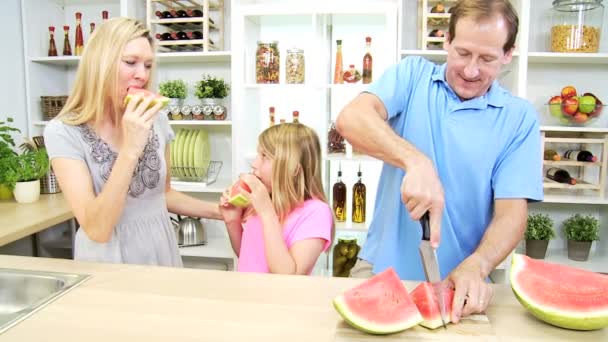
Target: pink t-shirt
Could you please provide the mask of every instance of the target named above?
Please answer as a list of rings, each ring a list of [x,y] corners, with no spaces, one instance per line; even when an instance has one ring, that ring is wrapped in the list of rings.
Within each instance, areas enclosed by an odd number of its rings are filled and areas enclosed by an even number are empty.
[[[294,244],[299,241],[312,238],[320,238],[326,240],[323,252],[330,248],[333,219],[330,207],[325,202],[315,199],[311,199],[306,201],[300,206],[293,210],[288,216],[285,222],[282,235],[288,249]],[[240,252],[238,264],[238,271],[247,272],[269,273],[268,265],[266,261],[262,222],[260,216],[254,215],[247,219],[243,226],[243,232]]]

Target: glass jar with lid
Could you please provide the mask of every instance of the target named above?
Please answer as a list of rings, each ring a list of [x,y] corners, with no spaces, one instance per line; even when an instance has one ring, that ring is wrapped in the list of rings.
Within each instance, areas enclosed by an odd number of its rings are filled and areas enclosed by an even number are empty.
[[[277,41],[271,41],[267,42],[261,41],[257,41],[256,60],[256,83],[261,84],[269,83],[274,84],[279,83],[280,63],[280,55]]]
[[[333,261],[332,271],[334,277],[349,277],[350,271],[354,266],[356,262],[360,247],[357,243],[357,239],[349,236],[345,236],[338,239],[338,242],[333,250],[332,262]]]
[[[304,52],[302,49],[292,48],[287,50],[286,59],[286,83],[291,84],[300,84],[304,83],[305,74]]]
[[[603,11],[604,11],[603,0],[554,0],[552,4],[551,15],[551,52],[577,52],[594,53],[599,51],[600,35],[602,29]]]

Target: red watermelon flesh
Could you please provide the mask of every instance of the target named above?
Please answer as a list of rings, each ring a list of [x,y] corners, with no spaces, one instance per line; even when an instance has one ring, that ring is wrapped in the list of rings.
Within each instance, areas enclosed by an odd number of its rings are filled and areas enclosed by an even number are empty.
[[[240,207],[247,207],[249,204],[249,200],[239,192],[239,189],[242,189],[247,192],[251,193],[251,189],[246,183],[240,180],[233,184],[230,190],[230,195],[231,197],[228,202],[235,206]]]
[[[454,290],[440,283],[436,284],[432,284],[428,282],[422,282],[411,293],[412,298],[423,318],[423,321],[419,324],[430,329],[435,329],[443,325],[439,308],[437,295],[439,286],[443,287],[443,293],[446,315],[446,324],[451,322],[451,318],[452,304],[454,296]]]
[[[579,330],[591,330],[600,329],[608,326],[608,276],[563,265],[555,264],[530,258],[524,255],[514,254],[510,274],[511,287],[519,301],[536,317],[548,323],[565,328]]]
[[[165,97],[142,88],[130,87],[128,90],[127,95],[124,100],[124,105],[126,106],[128,102],[132,99],[135,94],[141,93],[145,97],[149,96],[153,96],[153,100],[149,103],[147,110],[157,104],[156,103],[160,101],[162,104],[161,108],[165,106],[169,103],[169,98]]]
[[[378,274],[333,299],[333,305],[346,322],[357,329],[373,334],[390,334],[405,330],[420,323],[422,318],[407,290],[393,269],[391,268]]]

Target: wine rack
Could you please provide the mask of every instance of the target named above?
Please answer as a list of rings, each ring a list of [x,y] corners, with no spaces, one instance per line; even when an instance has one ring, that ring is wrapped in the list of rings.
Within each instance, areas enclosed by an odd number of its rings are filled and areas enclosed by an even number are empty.
[[[543,160],[543,175],[546,175],[546,169],[552,167],[557,167],[567,170],[576,181],[574,185],[555,182],[545,176],[543,184],[545,191],[545,195],[550,195],[556,191],[562,194],[567,193],[574,195],[589,195],[590,191],[592,196],[601,199],[605,199],[605,189],[607,173],[608,159],[608,133],[588,131],[589,132],[558,131],[546,129],[541,129],[541,141],[542,151],[549,149],[557,150],[562,157],[565,150],[586,150],[593,151],[598,160],[592,162],[569,160]]]
[[[419,12],[420,44],[420,48],[424,50],[438,50],[442,49],[442,45],[445,40],[445,36],[437,37],[431,35],[436,32],[443,32],[444,34],[448,31],[448,27],[450,15],[449,11],[450,7],[454,5],[457,0],[420,0]],[[438,5],[443,5],[444,9],[443,13],[432,13],[432,10]]]
[[[223,50],[224,34],[224,0],[147,0],[147,24],[154,37],[171,32],[180,33],[181,37],[175,37],[167,39],[156,39],[156,45],[159,52],[176,52],[193,51],[206,52]],[[156,12],[165,13],[173,13],[173,15],[157,17]],[[190,11],[196,11],[199,15],[182,14]],[[178,11],[182,16],[175,16]],[[186,33],[190,37],[184,37]]]

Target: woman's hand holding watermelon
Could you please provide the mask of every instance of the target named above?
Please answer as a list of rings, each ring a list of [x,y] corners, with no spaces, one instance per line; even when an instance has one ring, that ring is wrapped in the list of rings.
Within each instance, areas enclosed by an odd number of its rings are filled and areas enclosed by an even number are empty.
[[[148,108],[150,104],[154,99],[154,95],[145,97],[140,94],[135,94],[126,106],[122,119],[122,133],[123,145],[121,150],[125,151],[131,155],[138,158],[142,153],[148,141],[151,129],[157,117],[157,113],[164,104],[160,101],[155,103],[152,107]]]

